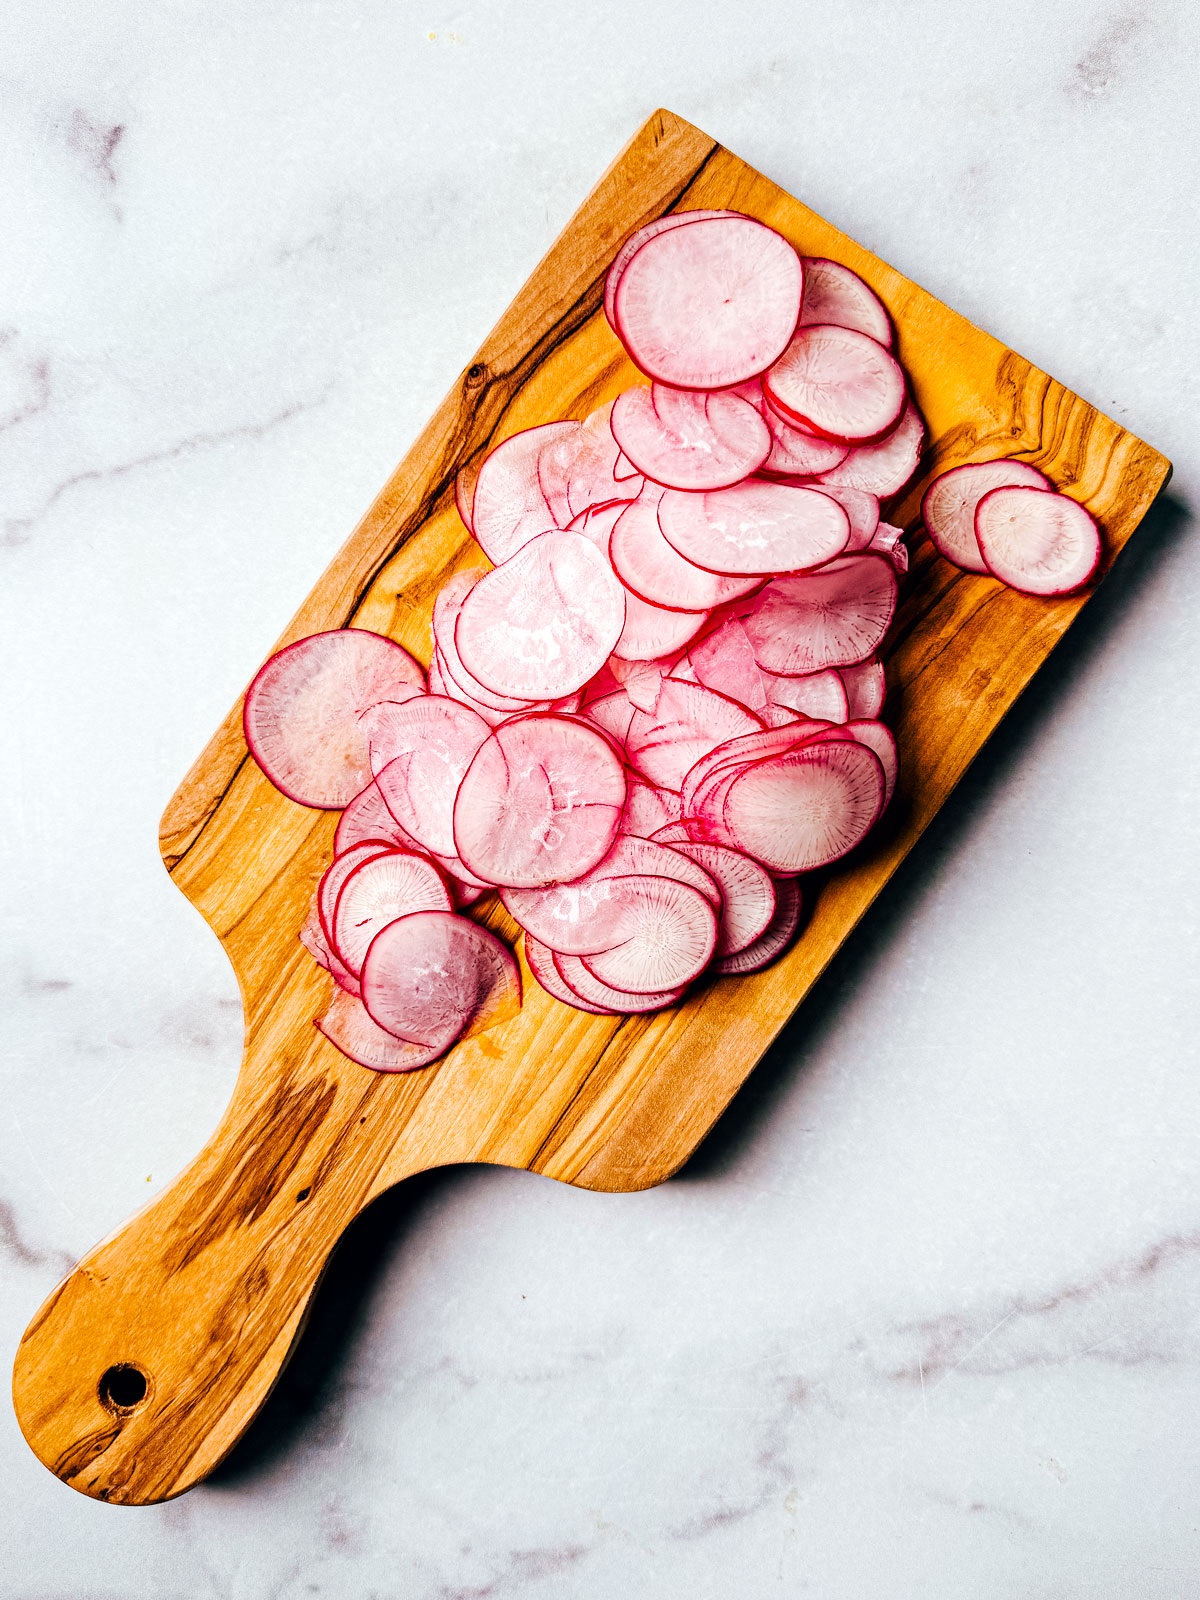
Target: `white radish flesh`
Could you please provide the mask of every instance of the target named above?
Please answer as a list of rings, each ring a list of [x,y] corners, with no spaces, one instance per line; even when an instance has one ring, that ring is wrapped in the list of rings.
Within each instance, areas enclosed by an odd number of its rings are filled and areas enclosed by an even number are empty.
[[[343,855],[356,845],[370,840],[396,848],[412,848],[417,844],[396,821],[388,809],[376,782],[372,781],[349,802],[343,811],[334,836],[333,851],[335,857]]]
[[[392,815],[424,848],[446,856],[456,853],[451,814],[459,786],[474,755],[492,730],[483,717],[456,701],[430,694],[388,711],[386,718],[377,718],[378,707],[365,718],[372,731],[372,761],[380,791]]]
[[[759,714],[767,702],[768,693],[748,637],[739,619],[729,616],[718,628],[692,645],[687,658],[698,683]]]
[[[615,256],[606,275],[604,303],[605,316],[614,332],[618,332],[615,313],[615,297],[617,288],[626,266],[639,249],[657,235],[677,227],[709,219],[728,217],[740,217],[741,213],[709,209],[696,209],[669,213],[638,230],[627,239]]]
[[[390,923],[376,936],[367,953],[362,970],[363,1001],[374,1021],[401,1039],[442,1051],[457,1039],[502,1022],[520,1007],[520,972],[510,951],[491,932],[451,912],[433,910],[413,913]]]
[[[800,324],[833,324],[861,331],[889,349],[892,343],[892,329],[888,314],[879,298],[857,274],[842,264],[825,258],[804,257],[803,261],[805,278]]]
[[[850,530],[849,518],[841,506],[815,489],[800,488],[762,479],[749,479],[730,488],[701,494],[667,490],[658,507],[659,524],[666,539],[684,558],[695,565],[717,573],[760,576],[815,568],[836,557],[846,546]]]
[[[863,333],[831,325],[800,327],[779,360],[763,376],[763,389],[767,400],[790,424],[843,443],[864,444],[883,438],[898,423],[906,403],[906,386],[903,371],[885,348]]]
[[[761,936],[750,946],[717,962],[714,969],[721,975],[739,975],[762,970],[786,950],[798,930],[802,912],[802,892],[797,880],[788,878],[775,879],[776,908],[771,922]]]
[[[835,467],[821,474],[821,483],[832,486],[860,489],[882,498],[897,494],[916,472],[925,432],[923,418],[910,399],[900,420],[885,438],[875,443],[860,445],[850,450],[842,462]]]
[[[572,438],[581,425],[575,421],[548,423],[513,435],[490,453],[478,473],[471,509],[473,535],[493,563],[503,563],[531,539],[557,526],[539,478],[539,452],[566,438]]]
[[[867,748],[850,740],[810,744],[794,752],[759,763],[734,781],[724,799],[724,821],[727,831],[740,848],[774,872],[813,871],[844,856],[865,837],[883,804],[884,778],[879,759]]]
[[[898,592],[894,567],[886,557],[862,553],[842,558],[813,573],[774,580],[760,593],[744,623],[759,663],[769,672],[797,676],[863,661],[879,648],[894,615]]]
[[[358,976],[372,940],[384,927],[399,917],[421,911],[452,911],[452,897],[439,871],[426,857],[403,852],[388,852],[361,863],[345,880],[337,896],[333,924],[333,940],[337,953],[347,968]]]
[[[954,565],[969,572],[984,573],[988,570],[980,552],[975,533],[975,513],[982,496],[999,487],[1024,487],[1053,492],[1051,481],[1036,468],[1013,459],[964,464],[940,475],[925,492],[921,508],[922,520],[932,542],[940,554]]]
[[[670,656],[685,647],[704,625],[708,615],[707,611],[677,611],[651,604],[627,588],[625,592],[625,623],[612,654],[623,659],[642,661]]]
[[[697,977],[712,958],[718,937],[717,917],[708,901],[697,890],[668,878],[633,875],[612,880],[624,900],[623,940],[606,951],[582,958],[584,966],[602,983],[634,994],[657,993],[682,987]]]
[[[611,420],[612,433],[624,454],[648,479],[665,486],[696,491],[731,486],[762,466],[771,451],[771,435],[757,408],[735,394],[682,390],[656,383],[649,388],[637,387],[626,390],[614,403]]]
[[[1060,493],[1048,494],[1036,488],[1009,487],[993,489],[980,500],[975,513],[975,532],[980,551],[990,573],[1018,591],[1035,596],[1053,596],[1074,592],[1092,579],[1101,558],[1101,541],[1097,522],[1080,503]]]
[[[899,764],[897,747],[894,736],[888,727],[875,719],[860,719],[846,723],[844,732],[851,735],[875,754],[880,763],[884,780],[884,790],[881,811],[888,805],[895,788]]]
[[[739,851],[720,845],[692,842],[674,844],[675,849],[703,867],[716,881],[722,891],[719,934],[713,957],[719,960],[746,948],[763,934],[774,916],[776,901],[774,882],[764,868]]]

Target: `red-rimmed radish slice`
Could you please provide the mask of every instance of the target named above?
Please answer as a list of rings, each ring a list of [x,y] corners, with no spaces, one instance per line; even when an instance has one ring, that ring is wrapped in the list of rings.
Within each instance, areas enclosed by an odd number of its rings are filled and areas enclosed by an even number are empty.
[[[548,709],[549,702],[543,699],[532,699],[493,692],[474,678],[460,659],[454,637],[458,617],[463,603],[481,579],[487,575],[483,568],[458,571],[443,586],[434,604],[432,624],[436,655],[447,695],[466,704],[491,723],[495,721],[494,712],[506,717],[531,709]]]
[[[527,932],[523,935],[526,960],[537,982],[554,998],[580,1011],[598,1015],[617,1015],[611,1008],[586,1001],[566,984],[555,965],[554,952]]]
[[[633,716],[638,709],[630,699],[622,687],[613,692],[589,703],[586,707],[583,715],[601,729],[614,744],[618,751],[623,754]]]
[[[475,491],[483,458],[459,469],[455,479],[455,494],[456,508],[462,522],[469,532],[474,533],[473,508]]]
[[[922,501],[921,514],[926,531],[938,552],[954,565],[969,572],[984,573],[988,570],[981,555],[975,534],[975,513],[982,496],[999,487],[1024,487],[1053,492],[1054,486],[1046,476],[1028,463],[1012,460],[996,460],[962,465],[940,475],[927,489]]]
[[[640,490],[641,477],[624,456],[612,434],[610,419],[614,403],[610,402],[588,414],[581,428],[575,458],[567,475],[567,500],[572,516],[576,517],[586,509],[616,499],[633,499]]]
[[[649,605],[673,611],[706,612],[725,602],[752,593],[761,580],[758,576],[741,577],[718,574],[700,568],[680,554],[665,538],[659,526],[657,500],[641,498],[628,505],[613,526],[608,552],[615,572],[625,587]]]
[[[608,670],[624,689],[631,702],[642,711],[651,712],[655,709],[665,673],[665,664],[660,661],[627,661],[617,655],[609,657]]]
[[[622,942],[604,951],[582,958],[586,968],[602,983],[633,994],[659,993],[677,989],[696,979],[711,959],[718,939],[718,919],[709,901],[694,888],[669,878],[653,876],[629,876],[611,880],[624,902]]]
[[[808,478],[836,467],[849,453],[850,446],[825,439],[793,427],[766,403],[760,380],[756,378],[732,391],[755,407],[767,428],[771,439],[771,449],[759,471],[765,475]]]
[[[719,960],[746,948],[763,934],[775,914],[776,893],[773,881],[764,868],[739,851],[725,846],[692,842],[674,844],[675,849],[703,867],[719,884],[722,899],[719,933],[713,957]]]
[[[868,548],[872,552],[887,556],[892,562],[898,574],[902,575],[907,572],[909,563],[908,549],[904,542],[904,530],[885,522],[880,522]]]
[[[460,787],[454,809],[454,831],[460,857],[473,873],[498,886],[534,888],[580,877],[605,857],[616,835],[627,794],[623,767],[607,736],[582,720],[545,714],[529,716],[501,725],[479,749]]]
[[[761,762],[736,778],[724,799],[724,825],[733,841],[771,871],[792,872],[815,870],[844,856],[866,836],[883,804],[884,778],[881,764],[873,752],[853,740],[814,742],[788,754]]]
[[[668,489],[658,507],[659,526],[668,543],[685,559],[712,572],[749,576],[799,571],[823,565],[845,549],[850,529],[848,514],[832,498],[817,491],[762,479],[749,479],[730,488],[698,494]]]
[[[755,942],[741,951],[722,959],[714,965],[720,975],[740,975],[762,970],[778,957],[792,941],[799,926],[802,912],[802,889],[795,878],[777,878],[775,882],[776,900],[775,912],[768,927]]]
[[[582,535],[563,530],[541,534],[478,582],[460,606],[454,636],[458,654],[468,672],[494,693],[556,700],[582,687],[604,663],[621,636],[625,621],[625,593],[604,556]]]
[[[823,479],[812,484],[812,488],[827,494],[843,507],[850,521],[850,536],[843,554],[850,554],[868,548],[878,528],[880,520],[880,505],[878,497],[864,490],[831,484]]]
[[[359,1065],[381,1072],[403,1072],[428,1065],[442,1053],[441,1049],[409,1043],[399,1039],[381,1027],[373,1020],[360,1000],[341,990],[336,990],[323,1015],[313,1025],[344,1055]]]
[[[326,869],[317,886],[315,902],[322,931],[329,948],[336,949],[335,924],[337,899],[346,880],[358,866],[378,856],[390,853],[395,847],[379,840],[367,840],[350,848],[334,859]]]
[[[1094,576],[1102,551],[1099,526],[1083,505],[1060,492],[1049,495],[1037,488],[1007,487],[992,490],[981,498],[975,510],[975,532],[980,552],[991,574],[1019,592],[1041,596],[1065,595],[1080,588]]]
[[[759,713],[768,699],[762,675],[744,628],[737,617],[729,617],[715,630],[691,646],[687,659],[698,683]]]
[[[825,258],[804,257],[805,284],[799,324],[831,324],[858,330],[889,349],[892,344],[892,329],[888,314],[879,298],[859,276],[841,263]]]
[[[844,732],[853,735],[856,740],[871,750],[879,760],[884,778],[884,794],[881,810],[887,806],[894,790],[898,774],[898,752],[894,736],[888,727],[875,719],[859,719],[845,724]]]
[[[452,897],[438,869],[427,857],[405,852],[388,852],[359,864],[346,878],[337,896],[333,925],[334,946],[344,965],[358,975],[371,942],[384,927],[399,917],[420,911],[452,911]]]
[[[759,663],[766,671],[798,677],[834,666],[852,665],[872,655],[881,643],[894,614],[898,593],[896,571],[887,557],[864,553],[842,558],[813,573],[777,579],[762,590],[744,624]]]
[[[614,326],[633,360],[650,377],[682,389],[728,388],[765,370],[785,348],[799,316],[804,274],[796,252],[776,231],[751,218],[734,215],[699,221],[662,232],[646,240],[630,257],[617,281],[613,304]]]
[[[681,790],[682,813],[685,817],[695,812],[699,791],[723,768],[747,766],[766,757],[784,753],[814,735],[832,730],[832,724],[818,719],[803,719],[786,729],[763,729],[726,740],[701,756],[685,775]]]
[[[664,682],[655,713],[634,712],[625,743],[629,759],[649,781],[661,787],[679,790],[687,773],[704,754],[730,739],[761,730],[761,720],[743,706],[711,690],[668,678]]]
[[[722,907],[722,894],[719,885],[713,876],[694,860],[666,848],[662,842],[622,834],[616,841],[611,851],[593,872],[592,876],[620,877],[639,876],[667,877],[686,884],[703,895],[718,913]]]
[[[862,332],[832,325],[801,326],[785,351],[763,376],[763,391],[768,402],[791,424],[842,443],[865,444],[882,438],[896,426],[906,405],[906,386],[903,371],[884,347]]]
[[[883,707],[886,695],[886,684],[883,664],[873,657],[858,664],[837,669],[844,685],[847,697],[849,719],[875,719]]]
[[[648,479],[668,487],[691,490],[708,490],[732,485],[762,466],[771,451],[771,434],[756,407],[732,393],[683,390],[656,383],[649,388],[635,387],[622,392],[613,405],[610,429],[624,454]]]
[[[372,743],[372,763],[378,764],[375,777],[388,809],[405,830],[427,850],[443,855],[456,854],[451,814],[460,783],[478,748],[492,731],[485,718],[454,699],[428,695],[389,710],[377,725],[380,744]],[[367,713],[371,723],[376,713]]]
[[[333,849],[335,857],[343,855],[356,845],[370,840],[394,848],[412,848],[417,843],[401,828],[388,810],[376,783],[372,781],[349,802],[343,811],[334,836]]]
[[[627,780],[627,801],[620,825],[621,833],[647,838],[669,823],[677,821],[681,813],[680,795],[676,792],[650,784],[635,774],[630,774]]]
[[[357,976],[347,968],[329,942],[320,921],[316,895],[314,895],[312,904],[299,934],[300,942],[318,964],[332,975],[338,987],[357,998],[361,995],[361,989]]]
[[[722,210],[696,209],[685,211],[668,213],[629,236],[614,257],[606,277],[604,302],[605,316],[613,330],[617,332],[614,301],[617,287],[626,266],[641,247],[662,232],[699,221],[743,214]]]
[[[516,433],[487,455],[479,471],[472,506],[472,532],[492,563],[503,563],[531,539],[557,525],[546,498],[539,475],[539,455],[545,449],[565,439],[572,439],[581,426],[576,420],[545,424]]]
[[[442,1051],[455,1041],[503,1022],[520,1007],[520,972],[512,953],[489,931],[451,911],[429,910],[411,913],[387,924],[374,938],[364,961],[362,972],[363,1001],[374,1021],[401,1039]]]
[[[646,602],[631,590],[625,589],[625,624],[612,654],[618,658],[642,661],[672,656],[687,645],[707,622],[708,612],[669,610]]]
[[[371,779],[367,739],[358,717],[378,701],[403,697],[409,689],[425,689],[425,674],[409,654],[393,641],[363,629],[342,629],[308,636],[279,651],[262,667],[246,693],[243,718],[246,741],[252,755],[274,786],[297,803],[319,809],[342,809]]]
[[[686,986],[658,993],[634,993],[615,988],[601,981],[584,964],[584,958],[554,954],[553,964],[560,977],[569,990],[588,1004],[586,1008],[614,1013],[631,1014],[655,1011],[676,1004],[683,996]]]
[[[843,680],[836,669],[828,668],[810,675],[789,677],[762,673],[768,699],[771,704],[801,716],[820,719],[833,723],[844,723],[849,717],[849,701]]]
[[[854,447],[839,465],[821,475],[821,483],[846,488],[856,488],[884,498],[898,493],[916,472],[925,430],[921,414],[910,399],[898,423],[883,440]]]

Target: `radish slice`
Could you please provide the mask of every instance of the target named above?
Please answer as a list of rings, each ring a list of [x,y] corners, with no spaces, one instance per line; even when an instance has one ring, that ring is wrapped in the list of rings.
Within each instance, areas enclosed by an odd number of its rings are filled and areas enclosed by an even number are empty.
[[[739,619],[731,616],[714,631],[692,645],[687,658],[698,683],[739,703],[748,709],[759,713],[767,702],[767,692],[748,637]]]
[[[889,349],[892,344],[892,329],[888,314],[879,298],[857,274],[843,264],[824,258],[803,257],[805,280],[799,324],[831,324],[858,330]]]
[[[1079,502],[1059,493],[1047,494],[1038,488],[1006,487],[991,490],[979,501],[975,514],[975,533],[980,551],[990,573],[1013,588],[1030,595],[1047,596],[1071,593],[1090,581],[1101,559],[1100,529],[1092,516]]]
[[[590,703],[584,713],[588,720],[596,724],[614,744],[618,751],[623,754],[631,722],[637,708],[622,688],[613,693]]]
[[[719,934],[714,953],[714,959],[722,959],[746,948],[765,932],[775,914],[776,896],[774,883],[764,868],[739,851],[719,845],[689,842],[675,844],[673,848],[692,859],[710,873],[720,887],[722,900]]]
[[[898,574],[902,575],[907,572],[909,563],[908,551],[904,542],[904,530],[900,528],[884,522],[880,522],[868,548],[872,552],[884,555],[890,559]]]
[[[897,425],[906,404],[906,386],[903,371],[884,347],[861,332],[831,325],[801,326],[786,350],[762,378],[765,398],[789,423],[822,436],[849,444],[866,444],[882,438]]]
[[[718,936],[717,916],[706,898],[689,886],[664,877],[631,876],[611,880],[624,901],[622,942],[600,953],[583,958],[583,965],[602,983],[633,994],[661,993],[682,987],[699,975],[712,958]]]
[[[844,732],[852,734],[857,741],[871,750],[880,762],[884,780],[884,792],[881,811],[887,806],[894,790],[898,774],[898,753],[895,739],[890,729],[875,719],[858,719],[845,725]]]
[[[313,1024],[341,1053],[360,1065],[380,1072],[404,1072],[427,1065],[441,1055],[441,1050],[400,1040],[375,1023],[360,1000],[341,990],[336,990],[324,1014]]]
[[[477,750],[492,730],[481,716],[456,700],[430,695],[388,710],[382,718],[378,707],[365,718],[372,730],[371,755],[380,791],[392,815],[423,848],[444,855],[456,854],[451,815],[459,786]]]
[[[775,912],[768,927],[755,942],[741,951],[722,959],[714,967],[720,975],[739,975],[761,970],[777,958],[791,942],[799,926],[802,910],[802,892],[797,880],[792,878],[775,879],[776,905]]]
[[[657,993],[635,993],[615,988],[601,981],[585,966],[583,958],[554,954],[553,964],[561,979],[568,989],[586,1003],[586,1009],[602,1010],[611,1013],[638,1013],[654,1011],[676,1004],[683,997],[684,987]]]
[[[357,998],[361,996],[361,987],[357,977],[347,968],[329,942],[321,923],[315,894],[308,915],[300,930],[299,937],[300,942],[318,964],[331,974],[339,988]]]
[[[472,529],[477,541],[494,564],[501,564],[533,538],[556,526],[538,474],[540,452],[565,438],[572,438],[581,425],[574,420],[547,424],[519,432],[503,442],[488,455],[479,471],[472,507]]]
[[[841,724],[849,718],[849,703],[843,679],[835,669],[829,668],[814,674],[790,677],[761,673],[770,703],[799,715]]]
[[[525,955],[531,971],[539,984],[554,998],[578,1010],[599,1015],[616,1015],[611,1008],[586,1001],[566,985],[554,963],[554,952],[527,932],[524,936]]]
[[[487,575],[483,568],[454,573],[439,593],[433,609],[432,627],[437,658],[442,671],[443,683],[449,697],[459,700],[491,722],[495,721],[494,712],[506,716],[532,709],[548,709],[549,702],[542,699],[533,700],[494,692],[479,682],[470,674],[459,656],[454,636],[458,617],[463,603],[481,579]]]
[[[414,911],[453,910],[451,895],[437,868],[425,857],[409,853],[388,852],[361,863],[346,878],[337,896],[333,924],[333,941],[337,953],[350,972],[360,975],[362,964],[372,940],[389,923]]]
[[[818,491],[751,478],[730,488],[699,494],[669,489],[663,496],[658,509],[659,524],[666,540],[687,560],[712,572],[756,576],[809,569],[826,563],[844,550],[851,530],[848,515],[834,500]]]
[[[582,424],[574,457],[567,475],[566,486],[568,508],[574,518],[586,509],[614,499],[632,499],[640,492],[641,480],[630,462],[625,458],[612,434],[610,421],[614,403],[610,402],[591,413]]]
[[[627,778],[627,799],[620,826],[620,833],[648,838],[659,829],[678,819],[681,814],[680,796],[676,792],[647,783],[634,773]]]
[[[846,741],[809,744],[792,753],[761,762],[735,779],[724,801],[724,826],[740,848],[773,871],[792,872],[814,870],[842,857],[863,839],[881,810],[885,781],[879,759],[861,743]]]
[[[374,780],[350,801],[343,812],[334,835],[333,848],[335,857],[343,855],[356,845],[366,841],[375,841],[394,848],[411,848],[417,844],[396,821],[389,811]]]
[[[663,663],[656,661],[627,661],[613,654],[609,659],[608,668],[613,677],[620,683],[632,703],[641,710],[651,712],[655,709],[664,676]]]
[[[766,403],[760,380],[756,378],[732,391],[755,407],[767,428],[771,439],[771,450],[759,471],[766,475],[808,478],[836,467],[849,453],[850,446],[821,438],[793,427]]]
[[[455,495],[456,509],[464,525],[470,533],[474,534],[473,507],[475,491],[482,464],[482,459],[459,469],[455,479]]]
[[[882,498],[898,493],[916,472],[925,431],[924,422],[914,403],[910,400],[896,426],[880,442],[854,447],[839,465],[821,474],[821,482],[826,485],[863,490]]]
[[[494,693],[554,699],[580,689],[605,661],[621,636],[625,621],[625,594],[607,561],[586,538],[576,533],[556,531],[540,535],[478,582],[461,605],[453,638],[466,670]]]
[[[885,674],[882,663],[872,657],[865,661],[852,666],[845,666],[838,669],[846,691],[849,719],[876,719],[884,704],[886,692]]]
[[[796,252],[776,231],[750,218],[735,215],[698,221],[661,232],[646,240],[630,257],[617,281],[613,303],[614,326],[635,363],[652,378],[684,389],[717,389],[735,385],[765,370],[785,349],[799,316],[804,274]]]
[[[392,847],[378,840],[362,842],[335,859],[326,870],[318,884],[315,899],[320,925],[325,939],[330,948],[336,951],[335,922],[337,900],[344,883],[357,867],[378,856],[390,853]]]
[[[649,605],[675,611],[706,612],[718,605],[753,592],[762,580],[758,576],[736,577],[703,570],[680,554],[661,532],[658,519],[658,499],[639,499],[624,509],[613,528],[608,552],[615,572],[625,587]]]
[[[695,210],[668,213],[638,230],[627,239],[615,256],[606,275],[604,303],[605,315],[613,331],[617,332],[615,312],[615,296],[617,287],[626,266],[641,247],[659,234],[677,227],[699,221],[725,217],[741,217],[741,213],[719,210]]]
[[[579,877],[603,859],[615,838],[627,793],[622,766],[605,735],[580,720],[548,715],[530,715],[501,725],[479,749],[459,789],[453,814],[458,853],[472,872],[498,886],[534,888]]]
[[[626,457],[650,480],[669,487],[691,490],[711,490],[735,484],[764,464],[770,452],[772,442],[768,427],[755,407],[734,394],[683,390],[656,383],[651,388],[637,387],[626,390],[614,403],[611,420],[612,433]]]
[[[744,624],[760,665],[770,672],[792,676],[806,675],[831,666],[853,665],[873,654],[883,640],[894,613],[898,594],[896,574],[891,562],[878,554],[856,554],[834,562],[817,572],[774,580],[761,592]]]
[[[456,1040],[506,1021],[520,1006],[520,972],[510,951],[491,932],[460,916],[440,909],[412,913],[389,923],[376,936],[367,952],[362,971],[363,1002],[374,1021],[399,1038],[443,1052]]]
[[[707,611],[698,612],[669,610],[646,602],[631,590],[625,590],[625,624],[612,654],[618,658],[645,661],[670,656],[685,647],[704,625],[708,615]]]
[[[808,719],[787,729],[766,729],[735,737],[720,744],[701,757],[685,775],[681,791],[682,810],[685,817],[694,812],[701,789],[722,768],[747,766],[767,757],[785,753],[808,738],[831,730],[831,724],[822,720]]]
[[[367,739],[359,720],[360,713],[379,701],[402,698],[409,689],[425,689],[424,672],[408,653],[389,639],[361,629],[343,629],[307,636],[273,655],[256,675],[245,697],[243,720],[247,746],[269,780],[290,799],[311,808],[341,809],[365,787],[371,777]]]
[[[880,520],[880,504],[877,496],[864,490],[832,484],[823,479],[812,484],[813,488],[830,496],[846,511],[850,521],[850,537],[842,554],[856,553],[869,547],[878,529]]]
[[[962,465],[940,475],[927,489],[922,501],[921,513],[925,528],[937,551],[951,563],[969,572],[985,573],[988,569],[981,555],[975,533],[975,510],[984,495],[999,487],[1024,487],[1053,492],[1054,485],[1036,468],[1024,462],[1008,459]]]
[[[661,787],[679,790],[687,773],[702,756],[729,739],[761,730],[762,721],[740,705],[706,688],[667,678],[653,716],[637,710],[631,719],[626,744],[629,761],[651,782]]]
[[[551,885],[541,889],[503,889],[500,894],[505,907],[526,933],[561,954],[586,955],[600,952],[620,942],[627,934],[623,924],[627,900],[619,885],[623,879],[594,870],[575,882]]]

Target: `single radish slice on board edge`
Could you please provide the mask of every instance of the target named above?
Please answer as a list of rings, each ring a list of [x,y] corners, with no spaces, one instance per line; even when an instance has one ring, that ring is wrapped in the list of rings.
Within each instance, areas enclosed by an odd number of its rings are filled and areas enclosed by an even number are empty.
[[[988,570],[980,552],[975,533],[975,511],[984,495],[999,487],[1023,487],[1053,492],[1054,485],[1038,469],[1024,462],[1003,459],[962,465],[940,475],[926,490],[921,507],[922,520],[932,543],[944,558],[966,571],[984,573]]]
[[[975,536],[988,572],[1022,593],[1040,596],[1064,595],[1080,588],[1092,578],[1099,564],[1102,549],[1098,526],[1088,511],[1078,502],[1060,493],[1047,494],[1037,488],[1007,487],[992,490],[982,497],[975,510]]]

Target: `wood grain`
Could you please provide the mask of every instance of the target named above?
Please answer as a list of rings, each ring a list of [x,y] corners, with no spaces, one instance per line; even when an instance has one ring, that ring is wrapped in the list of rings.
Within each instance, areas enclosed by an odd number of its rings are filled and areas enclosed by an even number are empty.
[[[309,897],[330,852],[335,817],[298,808],[274,791],[245,753],[238,705],[188,774],[163,818],[160,844],[168,870],[225,944],[240,981],[246,1014],[246,1051],[233,1098],[212,1139],[174,1184],[82,1261],[37,1314],[22,1342],[13,1382],[18,1417],[33,1450],[69,1485],[96,1498],[138,1505],[176,1496],[203,1478],[244,1431],[286,1362],[328,1255],[349,1221],[374,1197],[406,1175],[449,1162],[482,1161],[531,1169],[589,1189],[634,1190],[663,1181],[688,1157],[916,840],[1088,597],[1036,601],[947,566],[920,537],[889,657],[890,712],[902,754],[902,783],[892,820],[849,865],[827,876],[805,935],[783,962],[755,977],[711,981],[676,1009],[623,1020],[589,1017],[560,1005],[529,980],[523,1013],[507,1027],[460,1045],[435,1067],[397,1078],[374,1075],[346,1061],[311,1028],[329,983],[296,942]],[[621,241],[634,229],[668,210],[729,206],[763,218],[804,253],[835,257],[859,271],[887,303],[930,437],[920,476],[889,516],[911,530],[929,477],[959,462],[1013,455],[1037,464],[1100,519],[1110,565],[1170,473],[1163,457],[881,262],[690,125],[662,110],[651,117],[599,182],[483,346],[278,643],[349,623],[390,634],[427,662],[432,599],[453,569],[479,559],[453,507],[454,474],[517,429],[557,417],[582,416],[638,377],[601,315],[604,270]],[[134,1406],[101,1399],[103,1374],[123,1365],[145,1374],[146,1396]],[[495,903],[485,918],[511,940],[518,931]]]

